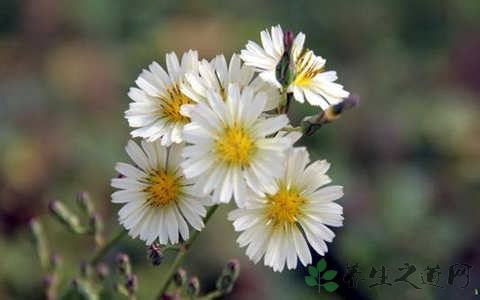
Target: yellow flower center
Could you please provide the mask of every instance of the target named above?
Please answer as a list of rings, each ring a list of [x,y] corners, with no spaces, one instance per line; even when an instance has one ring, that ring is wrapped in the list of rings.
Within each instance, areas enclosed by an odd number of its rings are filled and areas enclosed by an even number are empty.
[[[176,84],[171,87],[166,89],[168,96],[166,97],[161,97],[162,102],[160,104],[160,109],[161,113],[167,117],[170,121],[186,123],[190,122],[189,118],[181,114],[180,111],[181,106],[185,104],[190,104],[194,102],[188,97],[181,92],[177,84]]]
[[[301,209],[303,204],[305,203],[305,199],[297,192],[295,188],[288,189],[283,183],[280,187],[278,192],[274,195],[267,195],[268,204],[269,206],[267,210],[267,219],[273,221],[275,228],[281,227],[287,224],[294,224],[302,213]]]
[[[297,74],[293,84],[300,86],[304,86],[309,85],[312,79],[317,75],[323,71],[323,67],[318,60],[315,60],[315,56],[313,51],[309,50],[303,53],[297,60],[295,65]]]
[[[241,127],[235,125],[232,127],[227,128],[222,136],[221,135],[216,144],[216,148],[219,155],[223,161],[233,164],[237,165],[248,166],[250,162],[252,156],[255,150],[255,146],[254,141],[250,135],[246,130]]]
[[[180,184],[178,179],[171,174],[163,170],[159,170],[154,173],[152,173],[148,179],[149,185],[144,191],[150,194],[150,196],[147,201],[150,206],[155,207],[164,206],[176,201],[180,190]]]

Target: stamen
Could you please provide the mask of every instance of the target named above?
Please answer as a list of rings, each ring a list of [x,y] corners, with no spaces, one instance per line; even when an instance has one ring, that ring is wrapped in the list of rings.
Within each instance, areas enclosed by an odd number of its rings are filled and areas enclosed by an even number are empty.
[[[220,158],[227,163],[231,163],[237,165],[248,166],[251,160],[252,155],[255,150],[255,146],[254,141],[246,130],[238,126],[234,126],[226,129],[224,135],[217,141],[216,148]]]
[[[144,191],[151,194],[149,198],[148,198],[147,202],[150,206],[155,207],[164,206],[176,201],[179,193],[180,188],[180,184],[177,178],[171,174],[163,170],[159,170],[151,174],[147,180],[150,185]]]
[[[318,60],[312,50],[307,50],[299,57],[296,63],[297,76],[294,81],[294,85],[308,85],[315,76],[323,72],[323,64],[319,58]]]
[[[177,84],[176,84],[171,87],[166,89],[167,94],[168,92],[168,97],[161,97],[162,102],[160,104],[160,112],[167,118],[171,121],[176,122],[188,123],[190,120],[189,118],[180,114],[180,110],[181,106],[185,104],[190,104],[194,102],[188,97],[181,92]]]
[[[285,225],[290,224],[294,224],[302,213],[301,209],[303,204],[305,203],[305,199],[297,192],[295,188],[287,188],[283,183],[280,187],[278,192],[274,195],[267,195],[268,202],[269,206],[267,212],[267,219],[273,222],[275,228],[279,228]]]

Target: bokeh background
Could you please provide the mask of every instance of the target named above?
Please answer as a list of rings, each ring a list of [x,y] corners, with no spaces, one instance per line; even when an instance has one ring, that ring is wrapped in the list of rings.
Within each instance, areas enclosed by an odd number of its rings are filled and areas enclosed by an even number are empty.
[[[120,208],[109,203],[109,180],[116,175],[113,168],[116,161],[127,161],[123,148],[129,137],[129,128],[122,114],[128,107],[127,91],[141,70],[153,60],[163,63],[165,52],[198,49],[201,57],[210,58],[220,52],[228,56],[242,48],[248,39],[259,41],[259,30],[275,24],[307,33],[307,46],[326,58],[328,68],[337,70],[340,83],[361,96],[361,105],[338,121],[321,129],[312,137],[303,139],[300,143],[308,146],[314,159],[326,158],[333,164],[330,173],[335,183],[345,185],[345,196],[338,202],[344,206],[345,225],[340,228],[327,256],[329,267],[338,269],[337,283],[343,283],[336,293],[319,293],[304,283],[305,267],[276,274],[261,264],[253,265],[235,243],[236,233],[224,217],[231,207],[223,207],[194,246],[186,262],[187,271],[200,277],[204,292],[213,288],[215,278],[228,258],[238,257],[242,264],[242,273],[231,299],[473,299],[474,287],[480,288],[480,4],[478,0],[293,1],[160,1],[96,0],[72,1],[46,0],[1,0],[0,9],[0,299],[43,299],[43,273],[28,235],[27,222],[34,215],[44,224],[50,246],[62,256],[61,293],[65,292],[79,272],[79,261],[88,257],[94,249],[91,238],[71,235],[47,214],[47,201],[53,198],[72,206],[77,191],[88,190],[93,196],[98,210],[105,219],[107,236],[117,232],[116,212]],[[135,272],[139,278],[139,299],[150,299],[156,294],[168,262],[155,269],[146,259],[146,250],[141,241],[125,238],[105,260],[112,263],[115,251],[124,251],[131,255]],[[371,267],[388,267],[389,282],[403,274],[397,270],[406,262],[414,264],[418,271],[408,279],[420,286],[422,269],[439,264],[442,268],[440,282],[446,289],[424,286],[418,291],[404,283],[369,289],[376,280],[368,278]],[[457,262],[471,264],[470,284],[465,290],[447,285],[448,266]],[[359,281],[358,289],[348,289],[340,279],[347,263],[358,262],[365,281]],[[291,114],[294,120],[315,112],[313,108],[296,106]],[[103,299],[116,298],[109,281],[103,293]]]

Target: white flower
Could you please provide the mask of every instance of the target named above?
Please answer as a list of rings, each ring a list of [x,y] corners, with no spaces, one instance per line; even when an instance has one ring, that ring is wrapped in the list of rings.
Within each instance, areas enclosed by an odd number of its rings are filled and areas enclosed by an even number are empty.
[[[154,242],[157,238],[161,244],[173,243],[179,243],[179,232],[182,240],[187,240],[189,236],[189,230],[187,222],[197,230],[201,230],[204,226],[202,219],[206,214],[206,210],[202,203],[202,199],[196,196],[192,189],[192,182],[184,177],[180,167],[182,144],[175,144],[168,148],[161,145],[159,141],[151,142],[142,141],[141,148],[133,141],[129,141],[125,149],[135,165],[118,162],[115,169],[124,177],[112,179],[111,186],[122,190],[112,193],[112,202],[126,204],[118,211],[120,223],[129,231],[129,235],[134,239],[138,236],[148,244]]]
[[[330,178],[325,174],[329,167],[327,161],[317,161],[310,164],[308,153],[305,148],[294,148],[289,151],[285,172],[277,177],[276,186],[274,192],[267,192],[262,196],[251,194],[246,203],[246,207],[234,210],[228,215],[236,231],[242,231],[237,241],[241,247],[247,246],[246,253],[248,257],[256,263],[264,256],[265,265],[272,267],[274,271],[282,271],[286,263],[288,269],[295,269],[297,265],[297,255],[302,264],[306,266],[312,261],[307,242],[322,256],[328,251],[325,241],[331,242],[335,235],[326,225],[338,227],[343,225],[342,207],[333,201],[343,197],[342,186],[335,186],[321,187],[331,182]]]
[[[339,103],[345,98],[349,96],[349,92],[345,91],[342,85],[335,83],[337,76],[335,71],[325,71],[324,69],[326,60],[319,56],[316,56],[313,51],[303,49],[306,34],[298,33],[293,42],[291,53],[296,72],[296,76],[292,83],[288,86],[287,91],[293,93],[295,99],[299,102],[303,103],[305,99],[312,105],[319,106],[324,110],[330,106]],[[253,41],[248,42],[245,49],[241,51],[241,57],[244,61],[246,65],[254,67],[260,73],[260,77],[281,89],[281,85],[276,76],[276,68],[284,53],[284,35],[280,25],[271,27],[271,35],[267,30],[261,31],[261,39],[263,48]]]
[[[208,92],[208,103],[199,103],[191,112],[192,123],[185,126],[184,134],[185,142],[192,144],[185,147],[184,152],[185,161],[181,164],[188,179],[197,177],[196,186],[201,193],[208,194],[213,191],[213,203],[229,202],[233,194],[238,205],[242,207],[247,191],[247,186],[256,191],[272,188],[274,184],[273,179],[274,175],[282,171],[282,162],[286,151],[293,143],[296,136],[279,134],[272,136],[288,124],[288,118],[284,115],[266,118],[260,118],[266,102],[266,97],[264,93],[255,94],[251,88],[246,87],[240,92],[238,85],[233,84],[228,87],[226,101],[222,99],[221,95],[213,91]]]
[[[141,137],[150,141],[161,139],[162,145],[168,145],[182,142],[182,133],[184,125],[189,122],[189,118],[180,114],[180,109],[183,104],[194,103],[191,99],[181,92],[180,86],[184,81],[186,72],[196,72],[198,69],[198,52],[191,50],[183,54],[180,64],[177,57],[173,52],[166,55],[166,62],[168,73],[156,62],[151,63],[148,70],[144,69],[135,82],[139,88],[134,87],[130,88],[128,95],[134,102],[130,103],[129,109],[125,112],[125,116],[128,121],[130,126],[136,129],[131,132],[132,137]]]
[[[266,111],[274,109],[279,105],[280,99],[280,94],[279,90],[257,76],[254,78],[255,73],[254,69],[242,63],[239,54],[233,54],[228,65],[224,56],[220,54],[209,62],[205,59],[199,62],[198,72],[193,72],[186,74],[185,84],[181,85],[181,91],[186,95],[197,103],[207,103],[207,92],[212,89],[222,96],[224,101],[229,84],[238,84],[241,91],[244,87],[248,86],[256,92],[261,91],[267,93],[267,102],[264,109]],[[185,115],[189,115],[189,111],[195,106],[191,104],[182,106]]]

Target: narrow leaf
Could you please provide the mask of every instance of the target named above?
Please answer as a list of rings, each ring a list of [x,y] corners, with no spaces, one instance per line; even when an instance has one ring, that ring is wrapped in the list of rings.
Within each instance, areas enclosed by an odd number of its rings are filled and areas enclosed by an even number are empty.
[[[305,283],[306,281],[307,285],[312,286],[316,286],[317,284],[317,280],[313,277],[309,276],[305,276]]]
[[[334,270],[330,270],[326,271],[323,275],[322,278],[326,280],[331,280],[336,276],[338,272]]]
[[[311,276],[317,278],[318,278],[318,271],[315,267],[311,266],[308,266],[308,270]]]

